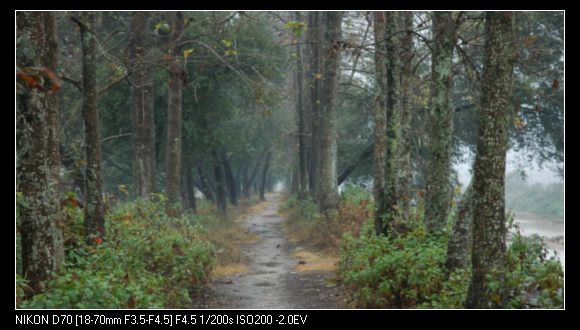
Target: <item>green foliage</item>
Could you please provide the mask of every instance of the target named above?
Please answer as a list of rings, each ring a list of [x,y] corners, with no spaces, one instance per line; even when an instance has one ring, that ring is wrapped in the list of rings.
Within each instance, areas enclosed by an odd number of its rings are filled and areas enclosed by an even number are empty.
[[[208,279],[215,262],[212,245],[204,239],[204,230],[194,216],[184,216],[180,218],[170,218],[165,215],[164,204],[139,200],[120,206],[107,216],[108,235],[103,242],[97,242],[96,246],[90,247],[80,244],[83,236],[82,227],[70,226],[71,230],[64,233],[67,244],[67,255],[65,265],[58,276],[47,283],[47,289],[45,293],[37,295],[30,301],[20,302],[19,307],[26,308],[180,308],[187,307],[191,300],[191,291],[201,287]],[[82,214],[72,207],[67,215],[69,224],[82,224]]]
[[[423,307],[434,300],[434,296],[439,294],[444,288],[452,294],[457,288],[457,282],[464,283],[456,274],[453,281],[444,285],[445,279],[444,267],[446,252],[446,239],[442,237],[432,237],[428,235],[425,226],[421,223],[412,226],[408,233],[393,238],[375,236],[373,222],[369,219],[363,228],[360,238],[356,239],[349,234],[345,234],[341,243],[339,271],[348,286],[355,289],[355,301],[360,307],[399,308]],[[451,294],[447,294],[442,300],[451,304],[456,300]]]
[[[548,248],[541,238],[537,237],[523,237],[518,229],[513,238],[510,246],[507,252],[507,257],[506,286],[508,290],[508,307],[513,308],[525,308],[529,307],[550,308],[564,308],[563,298],[564,276],[562,265],[555,255],[548,257]]]
[[[372,198],[372,194],[368,191],[361,187],[357,185],[350,184],[346,184],[344,188],[341,193],[341,195],[343,202],[350,203],[358,204],[363,203],[369,203]]]
[[[306,30],[306,24],[303,22],[301,22],[289,21],[284,24],[284,29],[286,29],[291,30],[295,37],[298,38],[300,37],[302,33]]]
[[[314,221],[318,217],[317,208],[316,204],[310,199],[300,199],[296,196],[292,195],[285,202],[281,204],[280,208],[280,212],[287,214],[290,220],[294,219],[298,219],[308,221]]]
[[[373,219],[368,219],[361,229],[360,238],[355,238],[349,233],[344,234],[340,246],[339,274],[352,291],[355,303],[358,307],[369,308],[463,308],[471,275],[471,269],[459,269],[446,276],[445,266],[447,247],[447,238],[445,234],[436,236],[429,235],[422,221],[408,221],[409,231],[395,237],[375,236]],[[560,262],[554,257],[547,259],[547,247],[541,240],[525,238],[517,231],[507,252],[507,270],[505,274],[505,289],[508,294],[507,308],[527,308],[531,307],[550,308],[563,308],[563,272]],[[488,279],[490,294],[499,299],[501,290],[498,273]]]

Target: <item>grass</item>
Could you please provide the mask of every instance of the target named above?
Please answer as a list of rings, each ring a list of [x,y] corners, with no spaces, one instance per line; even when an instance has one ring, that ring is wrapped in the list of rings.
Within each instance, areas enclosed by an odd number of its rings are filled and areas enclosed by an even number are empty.
[[[207,231],[207,238],[215,247],[217,262],[217,266],[213,273],[213,277],[221,277],[244,273],[248,271],[247,262],[241,251],[242,245],[256,242],[260,237],[251,233],[241,225],[248,215],[266,206],[266,203],[260,203],[257,197],[252,198],[240,200],[238,207],[232,207],[228,209],[229,213],[225,216],[211,217],[212,216],[203,217],[206,214],[215,214],[215,206],[200,207],[198,212],[203,218],[202,223]]]
[[[338,258],[306,250],[302,251],[298,251],[291,256],[299,261],[295,269],[298,273],[299,272],[324,271],[333,272],[337,270]]]

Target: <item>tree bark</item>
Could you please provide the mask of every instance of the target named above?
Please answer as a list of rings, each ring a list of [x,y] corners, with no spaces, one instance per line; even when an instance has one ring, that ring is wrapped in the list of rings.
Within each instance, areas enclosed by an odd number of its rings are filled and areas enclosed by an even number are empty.
[[[166,192],[168,199],[168,213],[173,216],[179,215],[180,211],[178,205],[181,187],[181,160],[182,138],[182,95],[183,81],[185,78],[185,69],[179,47],[175,43],[183,31],[184,25],[184,20],[182,12],[175,12],[171,14],[171,25],[172,30],[171,45],[171,54],[172,58],[169,69],[168,110],[166,160]]]
[[[386,91],[386,125],[387,143],[385,173],[385,202],[386,213],[383,225],[383,233],[387,235],[388,226],[392,221],[398,212],[398,168],[398,140],[400,120],[400,109],[398,105],[399,99],[399,89],[397,77],[398,58],[396,40],[394,36],[397,30],[396,17],[396,12],[385,12],[385,38],[386,46],[385,50],[386,54],[385,59]]]
[[[308,179],[309,191],[313,199],[317,201],[318,195],[319,174],[320,166],[320,130],[322,94],[322,72],[323,68],[322,51],[322,44],[324,36],[324,25],[323,12],[315,12],[313,11],[308,13],[308,44],[310,47],[310,66],[309,70],[310,92],[310,109],[309,113],[310,125],[310,137],[308,153]]]
[[[412,67],[413,51],[413,40],[412,36],[413,20],[413,12],[403,12],[403,26],[405,31],[401,39],[402,59],[401,82],[401,132],[399,144],[399,181],[398,185],[399,189],[399,205],[403,219],[407,219],[409,217],[411,197],[411,181],[412,177],[411,168],[411,92],[413,77]]]
[[[298,184],[299,196],[300,200],[306,198],[308,190],[307,154],[306,137],[307,131],[306,131],[304,99],[304,68],[302,50],[300,40],[297,40],[296,47],[296,72],[297,92],[296,109],[298,117],[298,141],[299,163],[298,176],[293,178],[293,183],[295,180]],[[295,12],[295,20],[299,22],[302,18],[300,12]]]
[[[385,179],[387,140],[386,129],[386,112],[385,93],[386,89],[385,60],[384,52],[385,20],[385,12],[374,12],[373,14],[375,39],[377,44],[377,51],[375,53],[375,77],[377,89],[377,94],[375,98],[375,103],[373,115],[373,137],[374,141],[373,146],[373,193],[375,204],[375,217],[374,221],[376,234],[380,235],[384,232],[383,223],[384,216],[386,212],[385,195]]]
[[[469,266],[469,254],[471,250],[473,214],[473,187],[471,182],[464,193],[457,208],[453,230],[449,238],[446,263],[447,275],[457,269],[462,269]]]
[[[96,28],[96,13],[90,12],[83,12],[81,15],[81,22],[80,27],[82,47],[82,113],[84,122],[85,136],[85,152],[86,158],[85,181],[85,222],[88,244],[94,244],[104,237],[105,233],[105,211],[103,199],[102,167],[101,162],[101,151],[99,129],[100,126],[97,105],[97,95],[98,93],[96,68],[97,64],[97,47],[96,38],[94,31]]]
[[[482,95],[479,122],[477,149],[474,168],[474,220],[473,237],[472,276],[466,304],[467,308],[502,308],[506,299],[505,276],[506,227],[505,222],[505,184],[506,154],[508,143],[509,122],[513,112],[511,105],[513,70],[515,55],[514,12],[485,12],[485,31],[484,66],[482,77]],[[499,292],[494,292],[489,287],[490,280],[499,282]]]
[[[337,108],[336,103],[339,74],[338,69],[341,57],[341,51],[342,31],[341,27],[343,12],[325,12],[326,17],[325,21],[326,25],[324,42],[328,45],[325,55],[324,66],[323,100],[320,115],[320,170],[318,199],[320,211],[325,214],[338,210],[339,199],[337,183],[337,171],[336,167],[337,159]]]
[[[18,189],[22,193],[29,207],[22,207],[20,212],[23,273],[32,289],[31,295],[41,292],[45,289],[45,281],[49,279],[52,273],[58,270],[64,258],[62,226],[59,216],[58,186],[59,152],[58,117],[57,96],[32,89],[17,94],[17,167]],[[18,49],[28,49],[30,52],[17,53],[17,63],[20,68],[28,66],[44,67],[56,73],[57,57],[57,46],[55,13],[50,12],[18,12],[16,16]]]
[[[156,161],[154,112],[153,106],[154,102],[153,79],[152,68],[145,64],[147,55],[145,45],[145,40],[147,37],[147,24],[148,12],[134,12],[132,17],[131,26],[131,39],[128,50],[129,58],[129,63],[132,73],[130,77],[132,85],[131,88],[132,110],[133,140],[133,171],[136,196],[147,197],[155,191]]]
[[[447,222],[451,199],[451,184],[450,179],[453,124],[453,111],[451,106],[452,72],[452,61],[456,40],[456,26],[451,12],[433,12],[433,45],[431,79],[431,88],[430,153],[426,189],[425,216],[425,222],[431,232],[438,232],[444,228]]]

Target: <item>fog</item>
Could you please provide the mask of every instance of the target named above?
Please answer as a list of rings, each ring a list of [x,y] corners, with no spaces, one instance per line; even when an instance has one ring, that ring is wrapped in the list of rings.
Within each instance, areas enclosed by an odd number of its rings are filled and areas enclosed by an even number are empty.
[[[538,183],[543,184],[548,184],[562,182],[562,178],[551,169],[555,167],[556,164],[546,164],[540,169],[536,164],[532,163],[522,166],[522,161],[515,152],[509,151],[507,155],[506,173],[520,170],[524,170],[526,175],[526,181],[532,184]],[[471,172],[473,161],[473,156],[469,157],[462,163],[454,165],[454,169],[458,172],[459,180],[462,186],[462,190],[466,188],[472,176]]]

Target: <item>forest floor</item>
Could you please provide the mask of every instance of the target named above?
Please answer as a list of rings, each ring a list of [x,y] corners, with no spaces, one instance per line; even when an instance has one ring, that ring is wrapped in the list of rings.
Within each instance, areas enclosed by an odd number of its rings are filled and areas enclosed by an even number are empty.
[[[268,194],[265,201],[255,206],[247,213],[241,215],[235,221],[250,233],[257,236],[257,241],[243,243],[241,247],[244,263],[233,267],[218,267],[216,276],[212,284],[194,298],[192,308],[245,309],[326,309],[349,308],[346,303],[345,290],[336,278],[336,259],[326,257],[319,252],[310,250],[298,243],[288,239],[283,230],[283,224],[287,219],[277,213],[282,196],[278,194]]]

